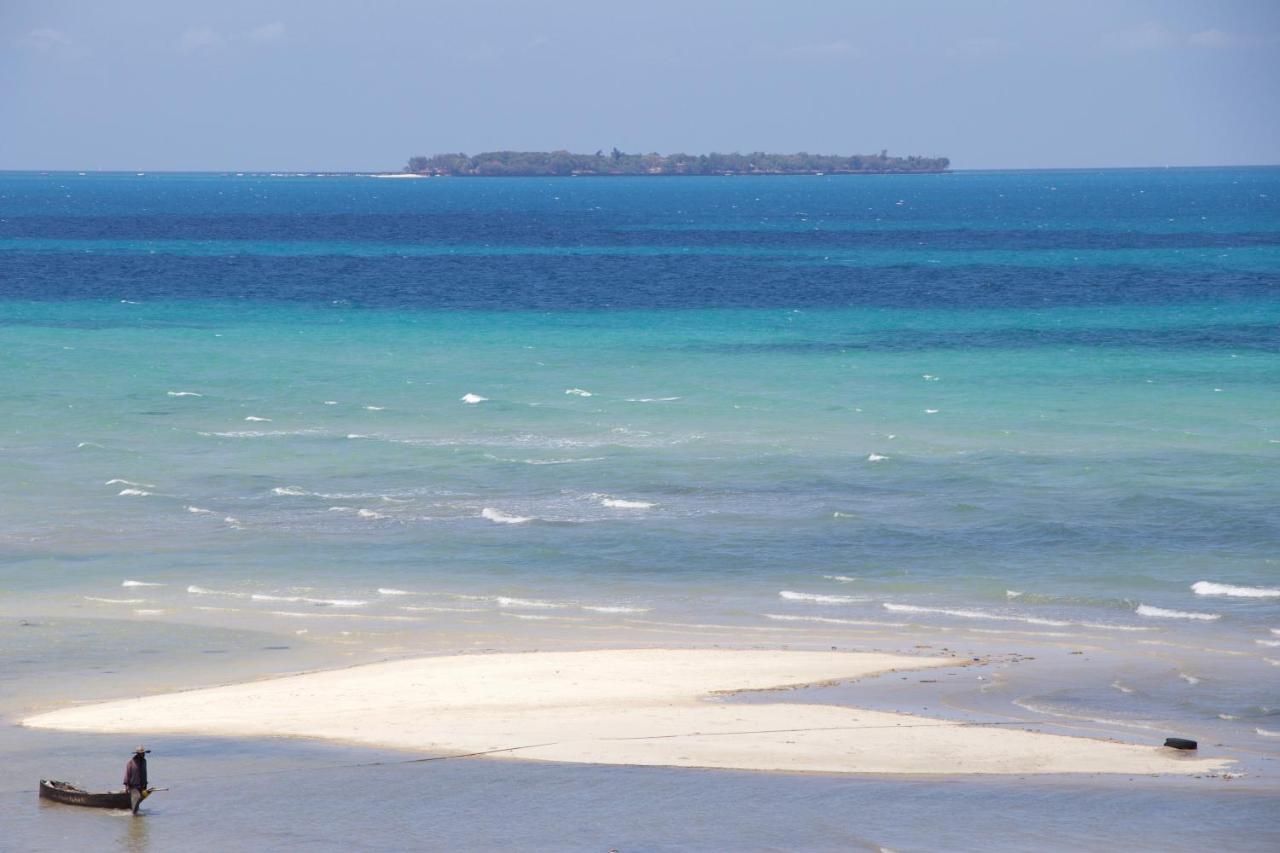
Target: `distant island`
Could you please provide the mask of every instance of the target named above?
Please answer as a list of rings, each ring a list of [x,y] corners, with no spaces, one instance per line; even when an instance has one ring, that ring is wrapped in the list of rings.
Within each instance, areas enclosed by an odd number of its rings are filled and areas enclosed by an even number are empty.
[[[949,161],[946,157],[890,156],[885,149],[878,154],[842,155],[741,153],[679,154],[629,154],[615,148],[610,152],[598,151],[594,154],[576,154],[563,150],[543,152],[497,151],[469,156],[461,153],[411,157],[404,170],[404,174],[440,176],[517,177],[523,176],[776,175],[938,173],[948,170]]]

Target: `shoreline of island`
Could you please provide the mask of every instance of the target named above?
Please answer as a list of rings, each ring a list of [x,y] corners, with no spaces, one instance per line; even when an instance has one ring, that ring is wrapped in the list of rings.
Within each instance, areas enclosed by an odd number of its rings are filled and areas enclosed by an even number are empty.
[[[795,176],[898,174],[939,174],[949,171],[950,161],[947,157],[891,156],[885,148],[876,154],[825,155],[806,153],[775,154],[766,152],[689,154],[627,153],[615,148],[609,153],[599,150],[592,154],[573,153],[566,150],[544,151],[498,150],[472,155],[453,153],[411,157],[399,174],[427,177],[600,177]]]

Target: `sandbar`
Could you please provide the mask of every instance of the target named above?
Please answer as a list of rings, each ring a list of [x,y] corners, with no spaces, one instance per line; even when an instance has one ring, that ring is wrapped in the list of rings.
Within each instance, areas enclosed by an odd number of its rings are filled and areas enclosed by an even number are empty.
[[[28,717],[21,724],[35,728],[121,734],[192,734],[233,737],[304,737],[446,755],[488,754],[511,759],[627,765],[674,766],[769,771],[888,774],[1206,773],[1228,767],[1230,760],[1199,758],[1162,747],[1027,731],[1018,727],[963,724],[942,719],[829,705],[779,702],[734,703],[715,695],[850,680],[881,673],[958,665],[953,658],[833,651],[625,649],[566,652],[495,653],[406,659],[61,709]]]

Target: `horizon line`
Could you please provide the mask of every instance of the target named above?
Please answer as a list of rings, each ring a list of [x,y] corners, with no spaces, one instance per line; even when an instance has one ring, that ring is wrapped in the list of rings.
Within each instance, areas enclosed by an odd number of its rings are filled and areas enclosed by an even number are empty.
[[[297,176],[358,176],[416,174],[402,170],[372,169],[322,168],[305,169],[295,168],[157,168],[138,167],[118,168],[82,168],[72,167],[50,168],[24,168],[0,167],[0,174],[70,174],[74,175],[107,174],[223,175],[227,174]],[[1166,170],[1280,168],[1280,161],[1271,163],[1219,164],[1168,164],[1089,166],[1030,166],[950,168],[918,174],[984,173],[993,172],[1057,172]],[[665,177],[725,177],[719,174],[701,175],[667,174],[659,175],[615,175],[579,174],[562,176],[548,175],[475,176],[461,175],[448,177],[524,178],[591,177],[623,178],[630,177],[658,178]],[[856,177],[917,174],[904,171],[827,173],[825,177]],[[814,177],[807,174],[740,173],[731,177]]]

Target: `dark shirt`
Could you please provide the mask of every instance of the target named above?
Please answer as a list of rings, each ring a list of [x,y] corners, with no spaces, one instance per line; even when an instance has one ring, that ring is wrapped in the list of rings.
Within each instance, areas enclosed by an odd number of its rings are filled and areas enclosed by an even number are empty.
[[[143,790],[148,787],[146,758],[140,755],[135,755],[126,763],[124,782],[125,787]]]

